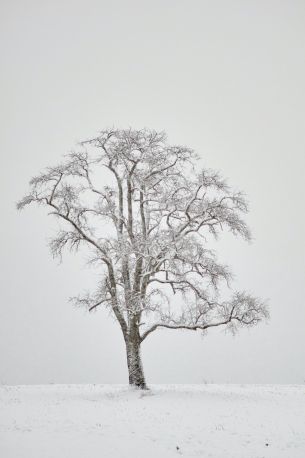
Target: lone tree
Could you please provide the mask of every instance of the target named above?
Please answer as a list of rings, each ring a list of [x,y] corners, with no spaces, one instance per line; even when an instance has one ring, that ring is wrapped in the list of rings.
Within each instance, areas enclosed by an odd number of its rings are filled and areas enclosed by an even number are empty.
[[[125,341],[130,384],[142,388],[146,388],[140,353],[141,343],[153,332],[161,328],[205,331],[212,327],[224,326],[235,332],[238,327],[255,325],[268,316],[267,308],[261,300],[243,292],[235,292],[230,300],[219,300],[221,283],[229,286],[231,275],[229,269],[217,261],[214,251],[208,248],[209,235],[215,238],[225,229],[249,241],[250,231],[240,215],[248,211],[243,194],[233,191],[219,174],[209,170],[197,170],[197,157],[191,149],[183,146],[168,146],[165,133],[151,130],[104,130],[97,137],[80,144],[78,150],[66,156],[63,163],[50,168],[30,181],[30,192],[16,206],[21,210],[28,204],[37,203],[47,207],[64,224],[49,245],[53,256],[61,256],[64,248],[77,251],[82,245],[87,247],[91,261],[101,269],[101,276],[96,291],[73,298],[76,304],[84,305],[90,312],[102,305],[110,308],[119,324]],[[175,299],[180,296],[184,301]]]

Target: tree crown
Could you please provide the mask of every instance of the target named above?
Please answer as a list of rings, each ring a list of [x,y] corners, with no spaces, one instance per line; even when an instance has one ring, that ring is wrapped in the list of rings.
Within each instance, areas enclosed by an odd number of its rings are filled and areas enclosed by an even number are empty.
[[[101,266],[101,280],[96,291],[74,298],[75,303],[83,305],[92,311],[102,304],[108,305],[118,320],[125,336],[137,327],[141,341],[158,328],[201,330],[223,325],[234,331],[241,326],[252,326],[268,316],[267,308],[263,301],[244,292],[235,292],[229,301],[220,301],[220,286],[223,282],[229,286],[231,275],[229,268],[217,262],[216,254],[208,245],[209,236],[217,238],[221,231],[227,230],[247,240],[251,238],[250,231],[242,216],[248,209],[244,194],[234,191],[218,173],[205,169],[197,170],[197,156],[190,148],[179,146],[169,146],[165,133],[145,129],[141,130],[104,130],[97,137],[82,143],[76,151],[69,154],[61,164],[50,168],[30,181],[30,192],[16,205],[20,209],[33,202],[43,205],[51,209],[51,213],[64,223],[49,245],[53,256],[61,256],[64,248],[77,251],[82,244],[89,248],[91,262]],[[175,293],[183,297],[183,306],[172,300]]]

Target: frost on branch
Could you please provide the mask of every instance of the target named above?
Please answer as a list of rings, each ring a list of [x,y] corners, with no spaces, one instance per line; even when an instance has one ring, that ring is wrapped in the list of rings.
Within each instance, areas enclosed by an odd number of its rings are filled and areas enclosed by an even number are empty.
[[[252,326],[268,316],[265,304],[260,300],[245,293],[235,293],[230,301],[220,300],[224,288],[230,288],[232,276],[228,267],[218,262],[216,254],[210,247],[211,238],[217,239],[224,230],[249,241],[251,237],[249,229],[243,218],[248,209],[244,194],[233,190],[219,174],[211,170],[200,168],[197,156],[191,149],[183,146],[169,146],[164,133],[146,130],[104,130],[96,137],[82,143],[76,151],[66,156],[64,161],[56,167],[50,167],[44,172],[31,180],[29,193],[17,205],[20,210],[32,202],[46,207],[61,223],[61,228],[49,245],[54,256],[61,256],[65,248],[76,251],[81,247],[87,247],[90,260],[100,272],[102,280],[96,291],[75,299],[76,303],[94,311],[101,305],[108,306],[119,323],[127,346],[128,360],[135,360],[130,355],[132,349],[154,331],[160,328],[197,330],[206,331],[209,327],[224,326],[234,332],[241,326]]]

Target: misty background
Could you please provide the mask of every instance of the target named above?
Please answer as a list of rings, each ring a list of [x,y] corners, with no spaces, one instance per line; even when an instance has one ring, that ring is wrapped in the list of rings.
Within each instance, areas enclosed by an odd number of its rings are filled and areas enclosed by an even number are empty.
[[[218,329],[211,330],[203,339],[199,333],[163,330],[153,333],[143,345],[143,363],[148,383],[305,383],[305,246],[304,242],[305,102],[305,4],[303,0],[251,1],[243,0],[187,1],[74,1],[2,0],[0,6],[1,90],[0,135],[1,167],[1,230],[0,383],[11,384],[46,383],[128,383],[124,344],[119,327],[103,308],[89,315],[85,310],[73,308],[67,299],[93,286],[98,273],[86,267],[82,257],[66,254],[61,265],[49,255],[47,241],[56,230],[57,224],[43,208],[30,207],[22,213],[16,212],[15,203],[27,192],[29,179],[47,166],[55,164],[80,141],[95,135],[101,129],[114,126],[121,128],[148,128],[167,131],[170,143],[188,145],[200,155],[205,166],[219,170],[235,188],[245,191],[250,202],[250,214],[246,217],[255,238],[250,244],[226,235],[218,244],[219,258],[230,265],[235,275],[234,288],[247,291],[269,300],[271,316],[269,323],[241,331],[234,337]]]

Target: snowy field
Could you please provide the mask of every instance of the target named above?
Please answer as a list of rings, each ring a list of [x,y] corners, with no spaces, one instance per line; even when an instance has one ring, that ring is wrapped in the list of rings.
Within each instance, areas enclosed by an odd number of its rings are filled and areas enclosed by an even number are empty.
[[[244,458],[305,458],[305,386],[255,385],[156,385],[146,392],[132,390],[125,386],[109,385],[51,385],[47,386],[0,386],[0,458],[156,458],[183,457]]]

